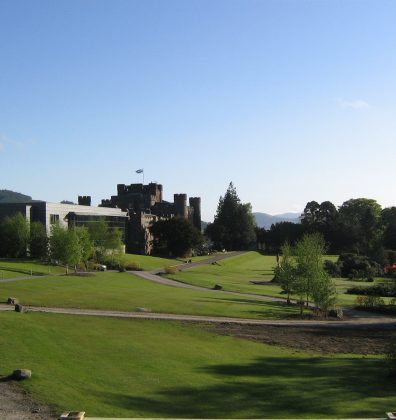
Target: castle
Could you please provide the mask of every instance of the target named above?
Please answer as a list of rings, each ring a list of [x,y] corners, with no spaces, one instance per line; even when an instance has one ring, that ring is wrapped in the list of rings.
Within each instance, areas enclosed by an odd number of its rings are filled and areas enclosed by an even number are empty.
[[[102,200],[100,207],[118,208],[128,213],[128,220],[126,224],[125,237],[126,251],[130,253],[151,254],[152,248],[152,237],[149,228],[154,221],[176,217],[181,217],[189,220],[197,229],[201,230],[201,197],[189,197],[189,205],[187,205],[187,194],[174,194],[174,202],[163,201],[163,188],[161,184],[153,183],[147,185],[139,184],[133,184],[129,185],[121,184],[117,184],[117,195],[113,196],[109,199]],[[79,197],[79,204],[86,205],[90,205],[90,197]]]
[[[110,228],[121,230],[126,252],[150,255],[152,251],[152,244],[153,238],[149,229],[152,223],[158,220],[169,219],[173,217],[181,217],[189,220],[197,229],[201,230],[201,200],[198,196],[189,198],[189,205],[187,205],[187,194],[174,194],[174,203],[162,200],[163,186],[154,182],[147,185],[139,184],[126,185],[122,184],[117,184],[117,195],[102,201],[99,207],[91,207],[91,196],[78,196],[78,205],[70,203],[51,203],[37,200],[21,203],[0,203],[0,221],[6,217],[11,216],[16,213],[21,213],[28,223],[35,221],[41,222],[46,228],[47,233],[49,236],[52,224],[59,223],[62,227],[85,226],[95,223],[103,219],[107,222]]]

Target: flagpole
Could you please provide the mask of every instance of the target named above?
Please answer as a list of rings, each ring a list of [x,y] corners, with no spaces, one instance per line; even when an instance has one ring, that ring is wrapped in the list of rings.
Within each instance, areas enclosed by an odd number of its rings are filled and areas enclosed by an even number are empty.
[[[144,184],[144,168],[142,173],[143,179],[143,186]]]

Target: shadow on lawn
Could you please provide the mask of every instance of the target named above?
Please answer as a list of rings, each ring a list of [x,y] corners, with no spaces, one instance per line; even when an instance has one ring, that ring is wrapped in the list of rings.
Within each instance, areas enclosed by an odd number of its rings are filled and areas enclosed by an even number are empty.
[[[140,416],[196,418],[225,418],[229,417],[266,418],[328,417],[333,416],[353,417],[383,414],[390,406],[383,406],[382,398],[393,397],[387,404],[395,405],[396,401],[394,387],[386,377],[387,373],[382,360],[358,358],[315,358],[269,357],[258,359],[250,364],[229,364],[209,366],[199,369],[198,373],[209,375],[219,382],[205,387],[182,386],[160,390],[155,394],[142,397],[133,395],[102,392],[99,396],[106,404],[132,411]]]
[[[230,304],[255,306],[256,307],[262,307],[262,310],[249,310],[245,312],[255,316],[257,318],[284,318],[290,315],[295,315],[299,314],[299,307],[292,305],[287,305],[286,302],[276,302],[269,300],[259,300],[244,298],[240,298],[209,297],[205,298],[194,299],[197,300],[195,301],[212,303],[215,302],[218,304],[224,304],[228,305]]]
[[[39,276],[43,275],[48,274],[41,271],[36,271],[28,269],[12,268],[13,267],[4,266],[0,266],[0,270],[2,271],[6,271],[11,272],[24,274],[29,275]]]

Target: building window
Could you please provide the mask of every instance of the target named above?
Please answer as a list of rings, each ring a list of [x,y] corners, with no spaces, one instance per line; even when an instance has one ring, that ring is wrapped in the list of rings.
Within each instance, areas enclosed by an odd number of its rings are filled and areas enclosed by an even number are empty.
[[[55,224],[59,222],[59,215],[57,214],[50,214],[50,223],[51,225]]]

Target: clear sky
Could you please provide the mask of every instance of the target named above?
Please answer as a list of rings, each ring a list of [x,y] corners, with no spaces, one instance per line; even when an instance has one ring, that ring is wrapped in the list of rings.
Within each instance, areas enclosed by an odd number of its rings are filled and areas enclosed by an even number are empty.
[[[254,210],[273,214],[302,210],[307,202],[329,200],[338,205],[349,198],[366,197],[375,199],[383,206],[396,205],[395,181],[396,175],[396,1],[390,0],[157,0],[56,0],[0,0],[0,187],[24,193],[46,201],[77,200],[77,195],[92,195],[94,205],[116,193],[116,184],[142,182],[135,169],[145,168],[145,182],[156,181],[164,185],[165,198],[171,200],[175,191],[202,197],[203,220],[212,220],[219,198],[232,180],[242,201],[251,203]]]

